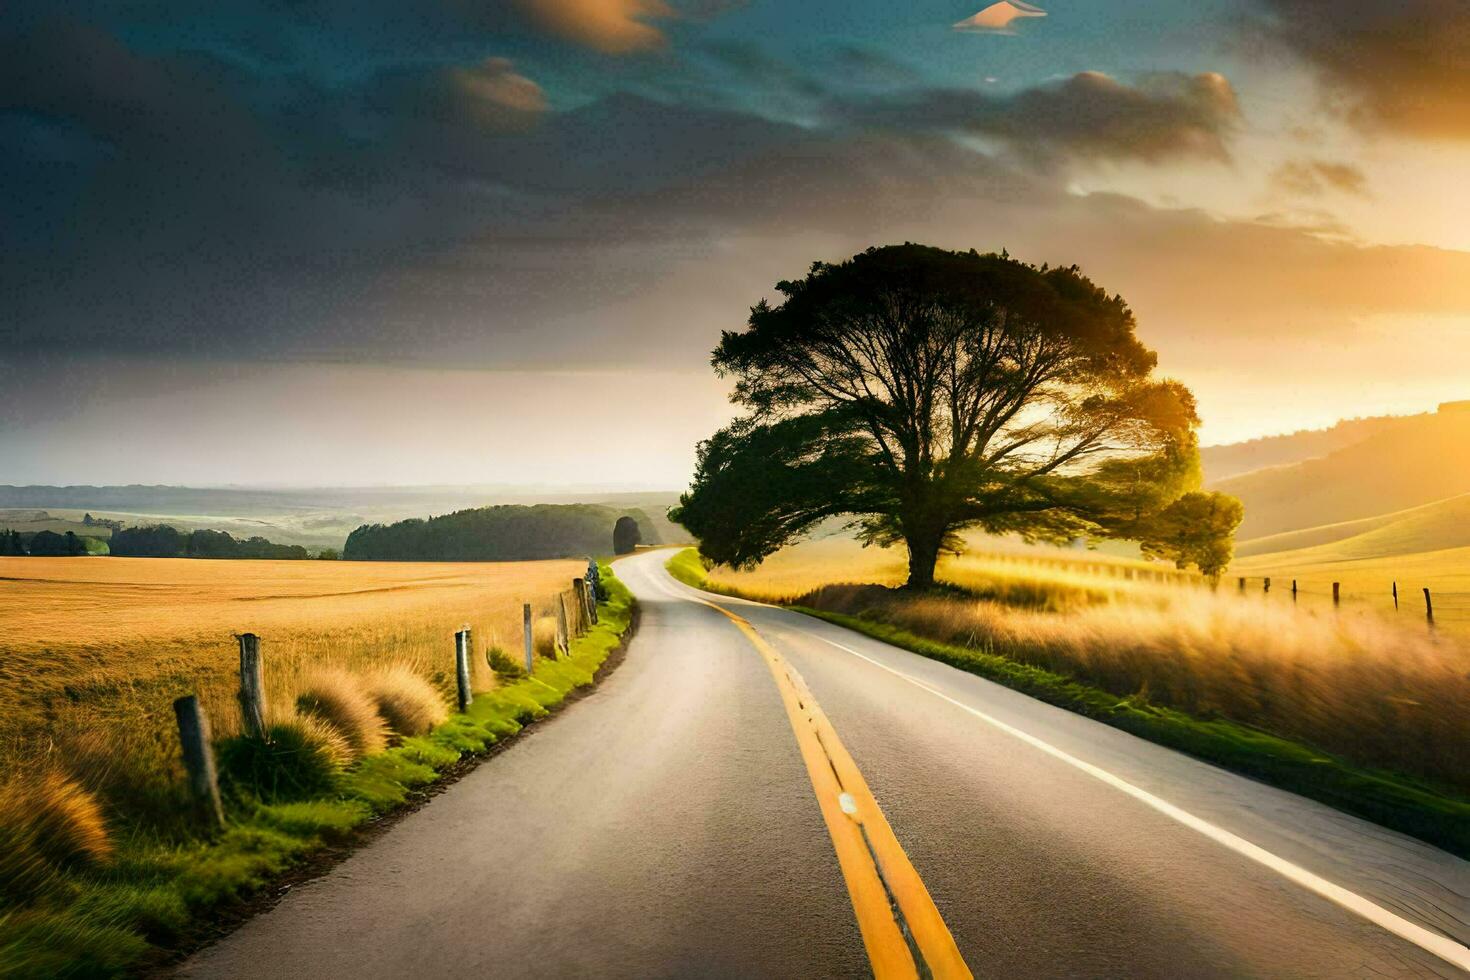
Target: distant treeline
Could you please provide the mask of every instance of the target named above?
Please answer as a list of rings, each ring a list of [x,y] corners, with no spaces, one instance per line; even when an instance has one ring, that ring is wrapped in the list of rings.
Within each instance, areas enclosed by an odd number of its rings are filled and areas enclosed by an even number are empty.
[[[306,559],[311,557],[305,548],[300,546],[275,544],[260,536],[238,541],[226,532],[206,529],[184,532],[167,525],[132,527],[113,532],[109,543],[111,555],[125,557],[177,557],[223,559],[270,559],[283,560]]]
[[[45,530],[26,536],[15,530],[0,530],[0,556],[65,557],[107,553],[107,545],[95,538],[78,536],[72,531],[61,533]]]
[[[409,519],[389,525],[363,525],[351,533],[343,550],[344,560],[448,561],[516,561],[607,554],[613,549],[613,528],[620,517],[627,516],[638,522],[644,543],[658,543],[650,519],[640,510],[622,511],[596,504],[544,505],[501,505],[460,511],[431,519]]]

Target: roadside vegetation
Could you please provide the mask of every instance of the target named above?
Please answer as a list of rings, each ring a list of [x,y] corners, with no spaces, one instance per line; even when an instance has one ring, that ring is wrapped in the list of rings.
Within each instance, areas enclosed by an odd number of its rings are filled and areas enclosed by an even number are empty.
[[[1470,776],[1463,763],[1470,744],[1470,650],[1458,641],[1367,613],[1306,611],[1258,596],[1211,589],[1204,579],[1150,575],[1147,566],[1044,551],[1042,561],[1016,554],[975,554],[940,562],[937,589],[920,592],[892,587],[903,580],[904,556],[835,539],[790,547],[751,571],[710,568],[689,548],[669,563],[677,578],[715,591],[793,606],[1199,756],[1414,834],[1462,855],[1470,855]]]
[[[353,830],[405,803],[467,757],[479,754],[545,715],[574,689],[589,684],[632,623],[632,597],[604,565],[600,624],[573,642],[569,655],[555,659],[549,618],[536,618],[537,660],[529,676],[519,662],[519,590],[554,593],[586,567],[576,562],[550,562],[464,569],[419,567],[423,593],[414,604],[401,594],[369,590],[387,610],[411,611],[401,622],[332,630],[354,618],[334,606],[357,608],[351,592],[329,602],[259,595],[239,621],[248,623],[312,611],[317,622],[299,624],[297,638],[263,629],[269,715],[264,739],[242,732],[229,657],[198,650],[190,663],[185,639],[162,661],[140,656],[135,684],[124,642],[95,650],[93,676],[76,660],[51,658],[60,671],[61,698],[48,688],[16,691],[10,680],[35,671],[48,657],[25,630],[6,635],[3,776],[0,798],[0,976],[96,976],[136,972],[197,935],[213,919],[325,845],[350,841]],[[226,821],[223,829],[208,828],[185,790],[170,699],[197,690],[211,718]],[[452,713],[452,637],[474,602],[474,701],[464,713]],[[486,588],[485,575],[503,576],[500,594]],[[8,654],[13,634],[25,652],[18,662]],[[149,646],[135,635],[134,653]]]

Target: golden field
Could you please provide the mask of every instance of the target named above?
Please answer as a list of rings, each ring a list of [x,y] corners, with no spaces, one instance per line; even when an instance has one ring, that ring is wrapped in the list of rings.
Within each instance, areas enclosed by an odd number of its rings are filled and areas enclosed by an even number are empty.
[[[1470,787],[1463,761],[1470,742],[1470,646],[1449,630],[1430,631],[1407,596],[1405,611],[1396,617],[1362,603],[1291,603],[1289,580],[1264,596],[1258,578],[1243,596],[1229,578],[1216,591],[1198,576],[1157,575],[1148,563],[1055,549],[993,551],[993,541],[971,541],[977,550],[942,561],[937,577],[953,591],[915,596],[895,589],[906,573],[903,549],[865,549],[851,540],[835,538],[802,543],[779,552],[753,570],[712,569],[707,579],[712,586],[752,598],[789,602],[876,620],[931,640],[996,653],[1065,675],[1122,697],[1132,696],[1204,717],[1222,717],[1266,729],[1370,765],[1423,776],[1464,791]]]
[[[0,770],[44,754],[69,767],[91,754],[139,757],[134,773],[173,757],[171,700],[185,693],[200,694],[218,734],[230,734],[240,724],[234,702],[238,665],[237,632],[260,635],[268,689],[277,703],[288,704],[306,677],[334,667],[356,671],[402,664],[448,693],[453,690],[453,632],[467,623],[475,632],[475,688],[488,689],[496,682],[483,657],[486,646],[497,643],[518,655],[521,642],[521,605],[530,601],[540,617],[550,611],[552,598],[586,570],[580,561],[455,564],[30,557],[0,559]]]

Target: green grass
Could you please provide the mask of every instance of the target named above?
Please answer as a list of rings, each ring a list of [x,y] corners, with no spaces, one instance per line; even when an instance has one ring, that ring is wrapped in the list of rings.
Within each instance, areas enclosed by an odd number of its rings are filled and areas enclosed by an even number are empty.
[[[314,770],[300,779],[277,779],[264,800],[243,781],[231,788],[229,826],[211,838],[168,844],[140,839],[124,842],[112,864],[87,874],[49,876],[36,900],[13,907],[0,897],[0,977],[88,977],[132,974],[230,904],[245,899],[325,845],[346,840],[367,821],[407,802],[415,791],[434,782],[464,757],[479,754],[545,716],[575,689],[592,684],[596,672],[622,641],[633,619],[633,597],[605,564],[601,574],[610,596],[599,605],[599,624],[573,643],[566,659],[541,662],[533,675],[476,696],[466,712],[454,715],[431,732],[366,758],[323,783],[323,773]],[[278,759],[233,759],[235,770],[278,772]]]
[[[1003,652],[936,642],[890,625],[859,617],[792,605],[793,609],[977,675],[1051,704],[1086,716],[1154,742],[1352,813],[1438,846],[1458,856],[1470,858],[1470,803],[1396,774],[1362,768],[1311,747],[1227,719],[1201,719],[1133,697],[1120,697],[1063,675],[1007,657]],[[692,586],[709,589],[702,560],[694,549],[684,549],[665,566],[675,578]]]

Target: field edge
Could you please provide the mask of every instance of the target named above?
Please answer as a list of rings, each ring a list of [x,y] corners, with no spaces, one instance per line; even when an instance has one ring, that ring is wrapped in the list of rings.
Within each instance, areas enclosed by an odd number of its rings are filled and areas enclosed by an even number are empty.
[[[934,641],[883,623],[796,605],[785,607],[976,675],[1056,707],[1063,708],[1233,772],[1322,803],[1441,848],[1461,858],[1470,859],[1470,801],[1393,773],[1363,768],[1302,743],[1227,719],[1202,719],[1174,709],[1147,704],[1134,697],[1122,697],[1004,655]],[[708,582],[705,566],[696,549],[685,548],[670,559],[665,567],[675,579],[694,588],[743,599],[750,598]]]

